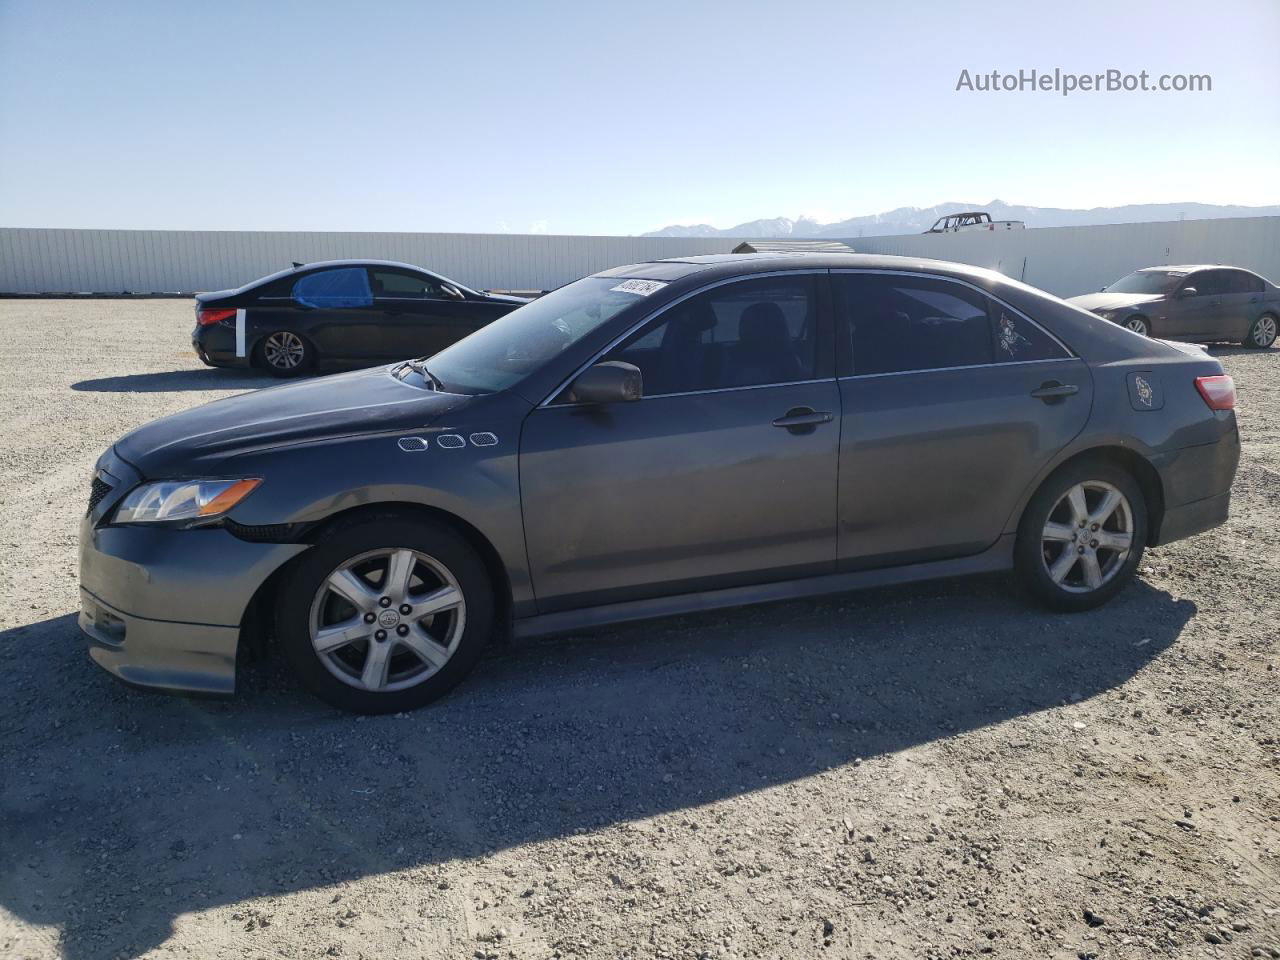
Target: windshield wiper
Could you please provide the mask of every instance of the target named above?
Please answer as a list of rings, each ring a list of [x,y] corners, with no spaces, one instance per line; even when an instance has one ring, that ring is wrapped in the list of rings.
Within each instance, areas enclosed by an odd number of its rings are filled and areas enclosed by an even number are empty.
[[[446,392],[442,381],[428,370],[424,360],[410,360],[408,363],[409,368],[418,373],[431,385],[433,389],[439,392]]]

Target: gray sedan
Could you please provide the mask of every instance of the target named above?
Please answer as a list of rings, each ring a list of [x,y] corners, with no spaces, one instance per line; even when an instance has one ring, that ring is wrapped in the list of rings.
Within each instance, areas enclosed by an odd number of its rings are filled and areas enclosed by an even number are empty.
[[[461,680],[493,639],[581,630],[608,623],[1014,567],[1031,595],[1054,610],[1083,611],[1113,598],[1133,577],[1144,551],[1223,523],[1240,451],[1231,378],[1202,349],[1146,339],[997,273],[937,261],[846,255],[723,255],[627,265],[572,283],[501,318],[432,357],[235,396],[149,424],[118,440],[99,460],[80,536],[81,623],[95,662],[127,682],[175,690],[231,693],[241,647],[274,644],[303,684],[331,704],[368,713],[411,709],[440,696]]]
[[[1071,298],[1067,301],[1143,335],[1195,342],[1235,342],[1247,347],[1266,349],[1274,343],[1280,323],[1280,288],[1250,270],[1216,265],[1187,265],[1143,268],[1128,275],[1098,293]]]

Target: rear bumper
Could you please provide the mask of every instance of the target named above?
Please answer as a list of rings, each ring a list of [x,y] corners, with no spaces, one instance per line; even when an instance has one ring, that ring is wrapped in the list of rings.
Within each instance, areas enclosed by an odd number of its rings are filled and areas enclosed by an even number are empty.
[[[1233,414],[1224,420],[1222,436],[1215,442],[1186,447],[1152,459],[1160,475],[1164,492],[1165,508],[1163,519],[1152,545],[1161,545],[1185,538],[1222,524],[1228,518],[1231,487],[1240,459],[1240,441]]]
[[[237,356],[235,330],[219,325],[197,326],[192,333],[192,347],[199,357],[206,365],[224,367],[251,367],[250,359],[245,356]]]

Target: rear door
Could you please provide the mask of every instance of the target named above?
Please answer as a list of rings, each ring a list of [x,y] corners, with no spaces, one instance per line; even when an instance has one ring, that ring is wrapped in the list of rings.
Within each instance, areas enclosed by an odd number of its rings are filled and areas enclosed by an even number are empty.
[[[724,283],[669,307],[601,359],[633,363],[643,371],[642,400],[588,407],[560,398],[531,412],[522,431],[520,461],[522,500],[530,566],[541,612],[834,572],[835,563],[836,473],[840,425],[828,315],[820,306],[825,274],[790,274]]]
[[[1237,342],[1243,340],[1260,309],[1263,292],[1263,282],[1259,277],[1243,270],[1223,270],[1226,280],[1225,291],[1221,296],[1217,320],[1214,330],[1216,339]]]
[[[293,284],[290,295],[296,317],[297,331],[309,338],[323,359],[370,361],[382,358],[379,342],[381,315],[375,308],[366,267],[350,266],[315,271],[299,277]]]
[[[833,271],[836,328],[842,375],[839,380],[843,418],[840,455],[838,555],[842,571],[971,555],[992,546],[1000,536],[1015,503],[1043,466],[1083,428],[1091,407],[1092,383],[1087,366],[1031,320],[962,282],[918,274]]]

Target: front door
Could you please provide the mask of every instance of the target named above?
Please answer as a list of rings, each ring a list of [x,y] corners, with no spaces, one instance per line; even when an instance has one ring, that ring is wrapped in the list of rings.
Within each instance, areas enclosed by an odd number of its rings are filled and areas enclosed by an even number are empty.
[[[827,317],[819,309],[819,274],[792,274],[725,283],[673,305],[601,359],[633,363],[643,371],[644,395],[639,401],[589,407],[558,398],[534,411],[525,421],[521,439],[521,490],[530,565],[540,612],[834,572],[836,471],[839,437],[839,404]]]
[[[839,558],[842,571],[958,557],[978,553],[996,543],[1015,503],[1044,465],[1084,427],[1091,406],[1092,382],[1086,365],[1030,320],[963,283],[906,273],[833,273],[837,335],[841,343],[843,424],[839,474]]]
[[[1228,283],[1227,272],[1222,270],[1205,270],[1190,274],[1181,282],[1169,304],[1167,335],[1179,339],[1192,339],[1211,336],[1213,331],[1218,327],[1222,308],[1222,298]]]
[[[379,346],[381,355],[389,359],[401,359],[431,356],[482,326],[485,320],[482,310],[476,309],[479,305],[447,295],[440,282],[429,276],[390,268],[370,268],[370,277],[376,308],[381,315]]]

